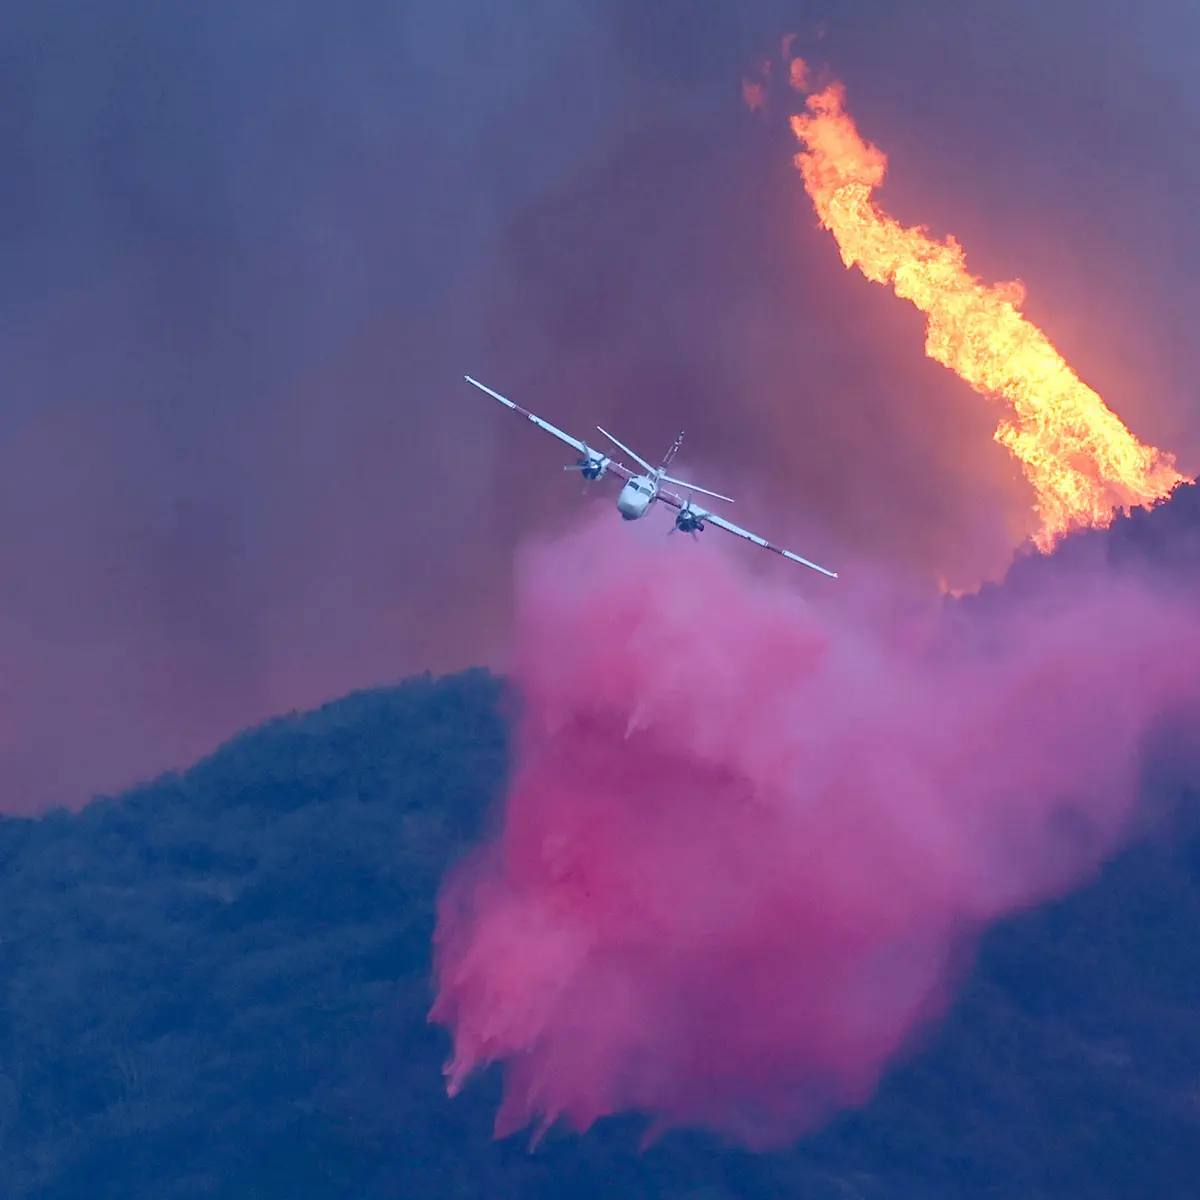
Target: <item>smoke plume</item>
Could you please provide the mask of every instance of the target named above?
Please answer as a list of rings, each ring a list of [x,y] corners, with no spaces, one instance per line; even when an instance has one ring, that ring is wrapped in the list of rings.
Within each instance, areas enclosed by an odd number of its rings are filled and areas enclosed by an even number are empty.
[[[436,950],[437,999],[432,1017],[452,1029],[451,1092],[485,1063],[503,1063],[505,1089],[497,1133],[562,1120],[580,1131],[607,1114],[636,1109],[657,1128],[699,1124],[756,1149],[782,1143],[870,1095],[886,1066],[945,1006],[979,929],[997,918],[1061,892],[1093,871],[1128,832],[1137,801],[1141,745],[1159,716],[1196,692],[1197,621],[1161,589],[1086,563],[1051,571],[1014,599],[920,610],[880,581],[838,588],[837,603],[806,603],[795,589],[751,577],[744,554],[672,538],[666,553],[654,531],[600,527],[526,550],[518,568],[516,680],[523,704],[515,770],[498,833],[452,873],[441,898]]]
[[[600,422],[636,447],[664,448],[681,425],[747,523],[786,508],[879,563],[964,587],[998,575],[1031,528],[1030,489],[992,438],[993,414],[921,351],[917,314],[843,269],[829,238],[814,227],[786,127],[747,115],[735,94],[741,73],[797,13],[781,0],[711,0],[698,21],[692,4],[614,0],[499,7],[481,0],[372,0],[345,13],[313,0],[285,6],[51,2],[10,7],[3,35],[8,101],[0,131],[5,170],[0,346],[7,378],[0,432],[0,811],[40,812],[187,762],[247,724],[412,672],[480,664],[507,642],[513,546],[582,511],[553,448],[464,392],[469,371],[577,435]],[[1022,7],[817,0],[805,10],[845,81],[864,130],[894,157],[885,204],[899,218],[955,230],[981,276],[1026,280],[1032,318],[1145,440],[1172,447],[1189,474],[1200,458],[1193,392],[1200,356],[1192,325],[1200,302],[1199,159],[1178,151],[1200,137],[1200,80],[1192,61],[1200,10],[1073,0]],[[773,81],[795,106],[779,59]],[[1121,79],[1097,105],[1097,80]]]

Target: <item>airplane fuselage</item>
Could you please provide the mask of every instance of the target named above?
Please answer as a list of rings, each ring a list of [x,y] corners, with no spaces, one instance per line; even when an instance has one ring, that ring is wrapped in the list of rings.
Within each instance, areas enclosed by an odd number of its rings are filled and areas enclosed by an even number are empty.
[[[657,495],[657,483],[648,475],[639,475],[631,478],[626,482],[617,497],[617,507],[624,520],[635,520],[645,515]]]

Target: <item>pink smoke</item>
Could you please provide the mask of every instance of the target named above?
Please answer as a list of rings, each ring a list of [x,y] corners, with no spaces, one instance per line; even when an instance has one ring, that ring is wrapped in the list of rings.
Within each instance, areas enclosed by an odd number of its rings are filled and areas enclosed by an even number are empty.
[[[518,571],[516,680],[522,701],[515,769],[498,834],[450,875],[441,897],[436,945],[437,1000],[431,1017],[452,1029],[451,1093],[479,1066],[503,1062],[505,1088],[496,1133],[563,1120],[581,1131],[606,1113],[642,1111],[655,1128],[700,1124],[756,1148],[785,1142],[871,1094],[887,1064],[946,1003],[974,937],[986,922],[1060,892],[1097,867],[1128,831],[1138,795],[1140,745],[1159,715],[1196,691],[1193,664],[1200,639],[1195,619],[1133,580],[1078,571],[988,615],[913,613],[881,585],[830,584],[798,573],[777,584],[754,577],[745,550],[607,525],[526,551]]]

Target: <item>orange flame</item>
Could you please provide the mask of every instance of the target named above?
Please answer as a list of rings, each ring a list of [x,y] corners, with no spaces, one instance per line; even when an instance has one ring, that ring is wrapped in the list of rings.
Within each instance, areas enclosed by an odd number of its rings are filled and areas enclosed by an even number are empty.
[[[1024,291],[1019,283],[986,285],[966,269],[964,250],[952,236],[941,243],[919,227],[904,227],[875,204],[871,193],[883,183],[888,159],[881,150],[862,139],[852,118],[844,110],[844,88],[836,83],[808,97],[805,114],[791,117],[792,130],[805,148],[795,159],[822,225],[833,234],[846,267],[856,266],[870,280],[891,286],[896,295],[911,302],[927,316],[926,355],[954,371],[976,391],[1008,407],[993,436],[1017,458],[1036,495],[1035,506],[1041,525],[1032,540],[1045,552],[1071,528],[1108,526],[1117,510],[1154,503],[1183,481],[1171,455],[1139,442],[1097,394],[1080,379],[1043,332],[1020,313]],[[806,67],[792,63],[791,79],[805,78]]]

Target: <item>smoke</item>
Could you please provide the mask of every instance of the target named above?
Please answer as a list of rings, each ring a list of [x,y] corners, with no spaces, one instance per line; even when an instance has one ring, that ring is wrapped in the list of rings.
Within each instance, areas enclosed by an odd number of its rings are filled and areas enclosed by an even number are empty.
[[[712,0],[701,19],[680,0],[536,3],[509,10],[475,0],[374,0],[340,13],[326,4],[181,6],[122,0],[88,7],[52,0],[7,8],[0,148],[5,163],[0,342],[7,380],[0,412],[0,810],[33,812],[184,763],[249,722],[412,672],[492,661],[507,639],[513,546],[585,511],[553,448],[462,390],[467,370],[578,433],[597,423],[655,453],[683,426],[711,485],[737,497],[745,522],[784,538],[793,512],[880,564],[961,585],[999,574],[1029,525],[1030,494],[991,437],[993,415],[921,353],[914,316],[843,271],[790,166],[791,136],[745,113],[736,93],[742,73],[797,16],[785,0]],[[1197,14],[1104,3],[1004,6],[816,2],[807,11],[828,28],[820,56],[840,66],[863,124],[894,156],[888,208],[961,235],[982,275],[1026,280],[1038,323],[1148,440],[1172,447],[1190,471],[1200,444],[1189,388],[1197,373],[1197,160],[1177,150],[1195,140],[1200,88],[1188,58]],[[1097,106],[1096,80],[1121,79]]]
[[[249,723],[420,669],[467,665],[485,659],[497,628],[476,587],[453,585],[463,560],[482,575],[500,556],[480,515],[493,488],[492,433],[469,402],[452,403],[462,372],[477,362],[490,302],[486,281],[505,222],[576,158],[558,114],[532,102],[570,79],[583,88],[595,82],[595,22],[577,8],[497,15],[486,4],[368,4],[342,22],[311,1],[280,14],[242,8],[191,10],[120,0],[85,14],[55,1],[11,14],[3,35],[9,87],[0,143],[7,167],[0,346],[7,369],[0,438],[0,537],[6,552],[0,599],[0,812],[34,812],[185,763]],[[573,133],[603,147],[612,94]],[[492,142],[529,147],[528,156],[481,153]],[[477,557],[458,554],[465,530],[480,538]]]
[[[436,947],[437,1000],[432,1016],[453,1030],[452,1092],[485,1063],[505,1064],[498,1134],[561,1119],[578,1129],[619,1110],[646,1113],[655,1129],[700,1124],[756,1149],[785,1142],[871,1094],[883,1070],[945,1006],[982,926],[1077,884],[1120,844],[1135,817],[1142,745],[1160,716],[1196,696],[1200,623],[1165,591],[1096,564],[1050,569],[1018,594],[937,610],[914,604],[881,579],[843,586],[805,580],[805,591],[749,575],[744,554],[599,528],[527,549],[519,565],[516,678],[523,704],[515,770],[498,833],[451,874],[441,899]]]

